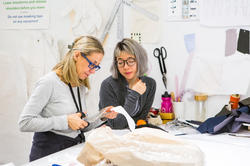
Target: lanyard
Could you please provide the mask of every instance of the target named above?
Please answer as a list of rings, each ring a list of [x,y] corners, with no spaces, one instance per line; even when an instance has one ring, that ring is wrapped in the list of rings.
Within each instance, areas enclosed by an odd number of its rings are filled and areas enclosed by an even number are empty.
[[[86,116],[83,112],[82,109],[80,94],[79,87],[77,87],[77,91],[78,99],[79,107],[78,107],[75,97],[71,84],[69,83],[68,85],[73,99],[76,107],[77,109],[77,114],[79,111],[82,115],[81,118],[87,117]],[[81,129],[80,131],[81,133],[76,138],[80,137],[80,139],[79,143],[81,143],[85,141],[85,138],[84,133]]]
[[[81,100],[80,94],[79,87],[77,87],[77,91],[78,99],[79,107],[78,107],[75,97],[71,84],[69,83],[68,85],[73,99],[76,107],[77,108],[77,112],[80,112],[82,115],[82,117],[86,117],[87,116],[83,113],[82,109]]]

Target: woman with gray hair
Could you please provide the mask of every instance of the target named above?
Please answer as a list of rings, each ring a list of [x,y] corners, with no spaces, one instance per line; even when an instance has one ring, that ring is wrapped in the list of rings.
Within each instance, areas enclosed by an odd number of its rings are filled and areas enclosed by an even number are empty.
[[[84,117],[86,109],[85,98],[86,88],[89,88],[88,76],[95,73],[96,71],[100,69],[100,63],[104,55],[104,51],[102,45],[96,38],[89,36],[83,36],[76,39],[63,59],[55,66],[51,72],[41,78],[36,84],[36,86],[31,96],[25,106],[19,120],[19,127],[21,131],[28,132],[35,132],[33,139],[30,157],[30,161],[32,161],[69,147],[85,141],[84,133],[80,130],[85,128],[88,124],[82,117]],[[115,118],[117,114],[112,111],[105,117],[110,118]]]
[[[145,76],[148,69],[148,60],[146,52],[139,43],[131,39],[126,38],[121,41],[117,43],[114,51],[113,62],[111,67],[111,71],[112,75],[104,80],[101,85],[100,94],[99,108],[101,109],[108,106],[123,106],[129,115],[134,119],[135,123],[139,120],[146,120],[147,115],[152,105],[154,99],[156,88],[156,84],[155,80],[149,77]],[[112,128],[117,129],[121,129],[129,127],[125,118],[122,114],[118,114],[115,119],[109,119],[107,124]]]

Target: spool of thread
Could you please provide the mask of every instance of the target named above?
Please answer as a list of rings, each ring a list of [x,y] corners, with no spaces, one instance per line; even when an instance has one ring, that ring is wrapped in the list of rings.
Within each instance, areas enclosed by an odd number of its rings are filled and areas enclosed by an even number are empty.
[[[238,104],[240,99],[240,95],[238,94],[232,94],[230,97],[230,102],[229,102],[231,106],[231,109],[238,109]]]

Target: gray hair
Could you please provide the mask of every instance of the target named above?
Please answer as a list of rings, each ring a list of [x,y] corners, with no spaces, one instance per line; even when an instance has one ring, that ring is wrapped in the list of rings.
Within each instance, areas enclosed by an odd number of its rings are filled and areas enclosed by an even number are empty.
[[[136,75],[139,77],[143,76],[148,70],[148,59],[147,54],[145,50],[139,43],[134,40],[128,38],[124,38],[122,41],[118,42],[114,50],[113,61],[110,70],[112,74],[112,77],[116,79],[121,75],[118,69],[117,64],[117,57],[119,57],[122,51],[127,53],[135,56],[137,65],[137,70],[138,68]]]

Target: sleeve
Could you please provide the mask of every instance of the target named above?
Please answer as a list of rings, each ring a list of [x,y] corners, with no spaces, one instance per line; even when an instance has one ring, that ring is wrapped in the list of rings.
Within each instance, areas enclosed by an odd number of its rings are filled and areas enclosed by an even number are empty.
[[[119,106],[118,97],[117,95],[123,95],[124,92],[119,92],[120,94],[115,93],[114,88],[111,83],[108,80],[104,80],[102,83],[100,91],[100,98],[99,107],[100,109],[104,108],[108,106]],[[123,107],[128,113],[132,118],[134,111],[135,113],[137,99],[138,100],[139,100],[140,94],[135,91],[131,90],[131,91],[125,99],[125,103],[124,103]],[[114,129],[122,129],[128,127],[127,121],[126,119],[123,115],[119,114],[118,114],[117,118],[108,120],[108,125]]]
[[[114,106],[114,107],[119,105],[118,100],[118,99],[117,95],[116,95],[114,90],[110,83],[106,80],[104,80],[101,85],[100,91],[99,94],[99,99],[100,97],[99,104],[99,109],[106,108],[104,107],[110,106]]]
[[[138,108],[137,104],[139,101],[139,99],[141,95],[137,92],[133,90],[131,90],[128,95],[125,99],[124,108],[132,118],[137,113],[139,109],[137,111],[137,106]]]
[[[33,93],[32,94],[29,99],[25,106],[19,118],[18,124],[21,131],[36,132],[40,132],[52,130],[52,129],[57,130],[64,130],[68,129],[67,115],[63,115],[47,117],[42,117],[41,114],[43,110],[44,107],[48,104],[50,99],[53,92],[53,84],[50,80],[46,79],[42,79],[37,82],[37,83]]]
[[[151,84],[147,87],[150,87],[150,89],[147,95],[145,103],[142,107],[141,114],[138,118],[135,119],[135,121],[136,121],[140,119],[146,120],[146,118],[150,110],[154,100],[156,88],[156,84],[155,80],[152,79],[152,80]]]

